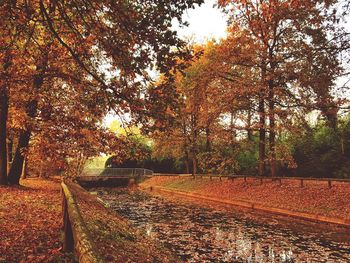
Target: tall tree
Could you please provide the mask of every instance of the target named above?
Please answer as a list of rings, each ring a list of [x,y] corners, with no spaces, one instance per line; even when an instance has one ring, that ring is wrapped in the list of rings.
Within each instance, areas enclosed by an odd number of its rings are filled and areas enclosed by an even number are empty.
[[[260,1],[256,0],[246,1],[235,0],[229,1],[219,1],[219,5],[227,8],[232,11],[233,20],[242,28],[245,29],[250,38],[257,44],[257,57],[255,67],[259,69],[261,78],[260,85],[261,85],[259,105],[260,125],[260,164],[259,173],[261,176],[264,172],[263,162],[265,139],[265,115],[268,119],[270,172],[272,176],[276,176],[276,137],[279,127],[276,121],[278,117],[279,108],[282,98],[293,93],[290,88],[296,85],[302,85],[302,78],[310,72],[300,72],[299,69],[300,64],[307,63],[308,56],[311,51],[314,56],[329,49],[335,49],[334,42],[327,39],[327,29],[328,10],[330,2],[316,1],[298,1],[268,0]],[[336,57],[328,61],[327,65],[336,69],[337,59]],[[322,46],[316,42],[323,36]]]

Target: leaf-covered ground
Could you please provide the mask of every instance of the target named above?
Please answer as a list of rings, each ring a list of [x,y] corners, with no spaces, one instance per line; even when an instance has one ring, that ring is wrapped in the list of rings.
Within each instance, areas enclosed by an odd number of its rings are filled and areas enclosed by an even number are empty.
[[[71,255],[64,254],[62,251],[62,239],[61,222],[62,224],[61,208],[60,185],[58,180],[28,179],[21,181],[22,186],[18,187],[0,187],[0,262],[73,262]]]
[[[185,191],[218,198],[233,200],[237,200],[248,201],[261,204],[270,207],[286,209],[293,211],[302,212],[339,218],[344,219],[350,219],[350,183],[338,183],[329,189],[326,182],[313,182],[309,181],[305,182],[302,189],[299,181],[283,181],[281,186],[278,182],[270,181],[265,181],[261,185],[259,180],[250,179],[246,182],[242,179],[237,179],[233,181],[225,179],[221,181],[218,179],[200,178],[194,179],[190,177],[154,177],[142,183],[142,187],[161,186],[170,189]]]
[[[0,187],[0,263],[16,262],[74,262],[74,255],[62,253],[62,212],[60,186],[60,180],[46,180],[35,178],[21,181],[22,187]],[[80,210],[92,239],[96,245],[98,253],[108,262],[174,262],[178,261],[167,250],[158,246],[131,227],[127,222],[119,217],[113,212],[105,208],[97,202],[95,197],[80,188],[71,186]],[[79,196],[75,195],[78,191]]]

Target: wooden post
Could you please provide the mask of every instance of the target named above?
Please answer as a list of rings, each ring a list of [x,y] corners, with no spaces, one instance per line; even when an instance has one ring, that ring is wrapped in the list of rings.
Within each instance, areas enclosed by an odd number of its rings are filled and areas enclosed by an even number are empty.
[[[244,182],[247,182],[247,179],[245,175],[244,178]]]
[[[65,196],[62,188],[61,188],[62,204],[62,212],[61,210],[62,216],[62,224],[61,228],[62,232],[64,230],[65,220],[65,211],[67,210],[67,206]]]
[[[328,187],[331,188],[332,188],[332,181],[330,180],[328,180]]]
[[[280,177],[279,179],[279,185],[281,186],[282,185],[282,181]]]
[[[300,187],[304,187],[304,180],[302,178],[300,181]]]
[[[263,183],[263,179],[261,177],[260,179],[260,185],[264,184]]]
[[[27,177],[27,158],[28,157],[24,156],[24,159],[22,168],[21,179],[26,179]]]

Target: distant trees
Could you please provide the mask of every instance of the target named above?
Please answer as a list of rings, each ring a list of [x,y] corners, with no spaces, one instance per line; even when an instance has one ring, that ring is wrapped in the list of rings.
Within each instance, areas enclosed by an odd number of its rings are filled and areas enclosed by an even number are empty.
[[[338,121],[336,129],[329,127],[328,121],[319,121],[316,126],[307,128],[302,134],[292,135],[288,138],[288,142],[292,147],[292,151],[293,157],[298,165],[295,172],[300,175],[318,177],[329,177],[350,178],[350,150],[350,135],[349,116],[345,116]]]
[[[293,134],[297,134],[306,127],[300,127],[299,122],[307,123],[307,116],[318,111],[325,120],[326,125],[337,133],[339,116],[338,112],[347,100],[335,98],[334,94],[341,95],[337,92],[336,79],[345,72],[339,55],[348,52],[348,35],[338,22],[341,15],[337,10],[339,1],[285,1],[281,0],[247,1],[234,0],[232,1],[218,1],[219,6],[225,9],[231,16],[228,37],[217,43],[208,43],[202,47],[200,58],[196,56],[185,70],[173,74],[175,80],[174,85],[180,99],[177,99],[179,107],[175,112],[175,125],[167,130],[160,130],[155,133],[156,145],[178,149],[187,159],[191,159],[193,174],[197,169],[196,164],[200,163],[199,170],[206,172],[242,172],[242,167],[248,167],[243,162],[252,164],[258,156],[257,174],[264,175],[276,176],[285,165],[295,168],[297,159],[287,139]],[[163,84],[150,89],[150,94],[155,90],[161,90],[165,85]],[[198,54],[198,47],[194,47],[193,54]],[[168,145],[164,142],[165,138],[169,139]],[[232,150],[226,150],[229,145]],[[198,161],[199,156],[204,159]]]
[[[331,119],[330,113],[335,111],[328,108],[337,108],[334,101],[332,104],[329,91],[333,88],[335,78],[339,75],[341,70],[338,59],[340,45],[335,35],[331,35],[335,25],[329,23],[329,14],[332,8],[330,2],[314,1],[270,1],[219,1],[220,5],[231,10],[232,18],[251,40],[255,45],[255,57],[252,65],[257,71],[260,76],[259,106],[260,124],[259,131],[260,135],[259,166],[259,174],[264,175],[265,149],[265,134],[268,130],[268,140],[269,150],[268,158],[270,166],[270,172],[273,177],[276,173],[276,139],[279,129],[283,128],[282,123],[276,121],[284,115],[292,113],[290,106],[296,104],[300,107],[309,107],[313,102],[306,99],[308,94],[313,93],[317,100],[323,100],[322,106],[328,109],[322,111]]]

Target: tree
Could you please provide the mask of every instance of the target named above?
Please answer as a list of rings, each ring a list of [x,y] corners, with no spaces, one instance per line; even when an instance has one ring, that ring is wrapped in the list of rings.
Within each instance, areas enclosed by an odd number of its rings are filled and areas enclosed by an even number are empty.
[[[328,23],[328,10],[333,2],[313,1],[284,1],[280,0],[248,1],[218,1],[219,5],[230,10],[234,21],[240,28],[244,29],[249,38],[254,42],[257,49],[254,67],[260,72],[260,95],[259,104],[260,126],[259,175],[264,175],[265,149],[265,134],[267,127],[269,133],[269,156],[271,176],[276,176],[276,138],[280,125],[276,121],[285,99],[292,100],[300,102],[292,89],[299,86],[305,93],[309,87],[305,85],[304,79],[307,78],[315,84],[315,70],[303,71],[299,70],[313,61],[321,62],[319,58],[323,57],[322,66],[332,68],[327,73],[328,80],[322,80],[327,89],[313,84],[314,94],[325,94],[325,90],[329,90],[332,83],[339,71],[337,58],[333,52],[338,50],[337,43],[327,36],[331,29]],[[266,116],[268,120],[268,127],[266,125]],[[303,101],[304,105],[310,103]]]
[[[7,135],[7,122],[8,118],[9,96],[10,89],[13,84],[19,80],[14,76],[14,72],[19,72],[20,76],[25,70],[17,66],[24,62],[23,57],[23,52],[26,48],[27,43],[24,38],[26,24],[28,23],[28,19],[16,8],[16,3],[11,1],[6,1],[0,5],[0,15],[4,18],[0,26],[0,42],[2,43],[0,51],[0,128],[0,184],[7,184],[7,145],[6,141]],[[15,63],[16,60],[19,64]]]
[[[119,112],[138,109],[137,104],[140,100],[140,79],[149,80],[146,69],[155,66],[163,72],[174,65],[174,58],[178,56],[186,56],[185,52],[180,51],[184,43],[176,37],[176,32],[170,29],[173,19],[177,19],[183,25],[182,14],[187,8],[192,8],[196,3],[201,4],[203,0],[164,1],[162,5],[154,4],[155,1],[138,1],[120,2],[100,1],[96,2],[76,0],[69,3],[60,0],[56,1],[40,1],[9,1],[2,5],[0,10],[8,20],[1,29],[1,36],[5,37],[11,45],[15,43],[13,63],[19,67],[22,58],[18,54],[26,53],[27,60],[23,63],[28,71],[22,72],[18,70],[12,72],[11,79],[21,79],[23,91],[27,85],[23,85],[28,79],[32,79],[32,86],[28,88],[32,98],[23,98],[23,94],[13,92],[10,99],[15,104],[24,103],[29,119],[35,119],[38,112],[38,105],[42,87],[48,83],[55,72],[57,78],[64,80],[73,79],[92,83],[98,93],[109,106]],[[19,174],[23,165],[23,150],[28,147],[31,136],[32,127],[27,126],[20,134],[19,141],[9,176],[11,184],[18,184]],[[6,153],[6,103],[2,103],[1,116],[2,130],[0,144],[1,148],[0,161],[1,183],[6,183],[5,157]],[[62,61],[60,65],[51,59],[58,56],[61,51],[69,64],[75,62],[71,72]],[[6,98],[6,91],[15,84],[10,82],[6,88],[2,82],[2,98]],[[106,76],[102,69],[107,64],[113,76]],[[79,77],[72,71],[77,70],[84,73]],[[4,49],[1,53],[1,58],[6,58]],[[5,74],[8,67],[3,67]],[[17,32],[21,33],[19,38]]]

